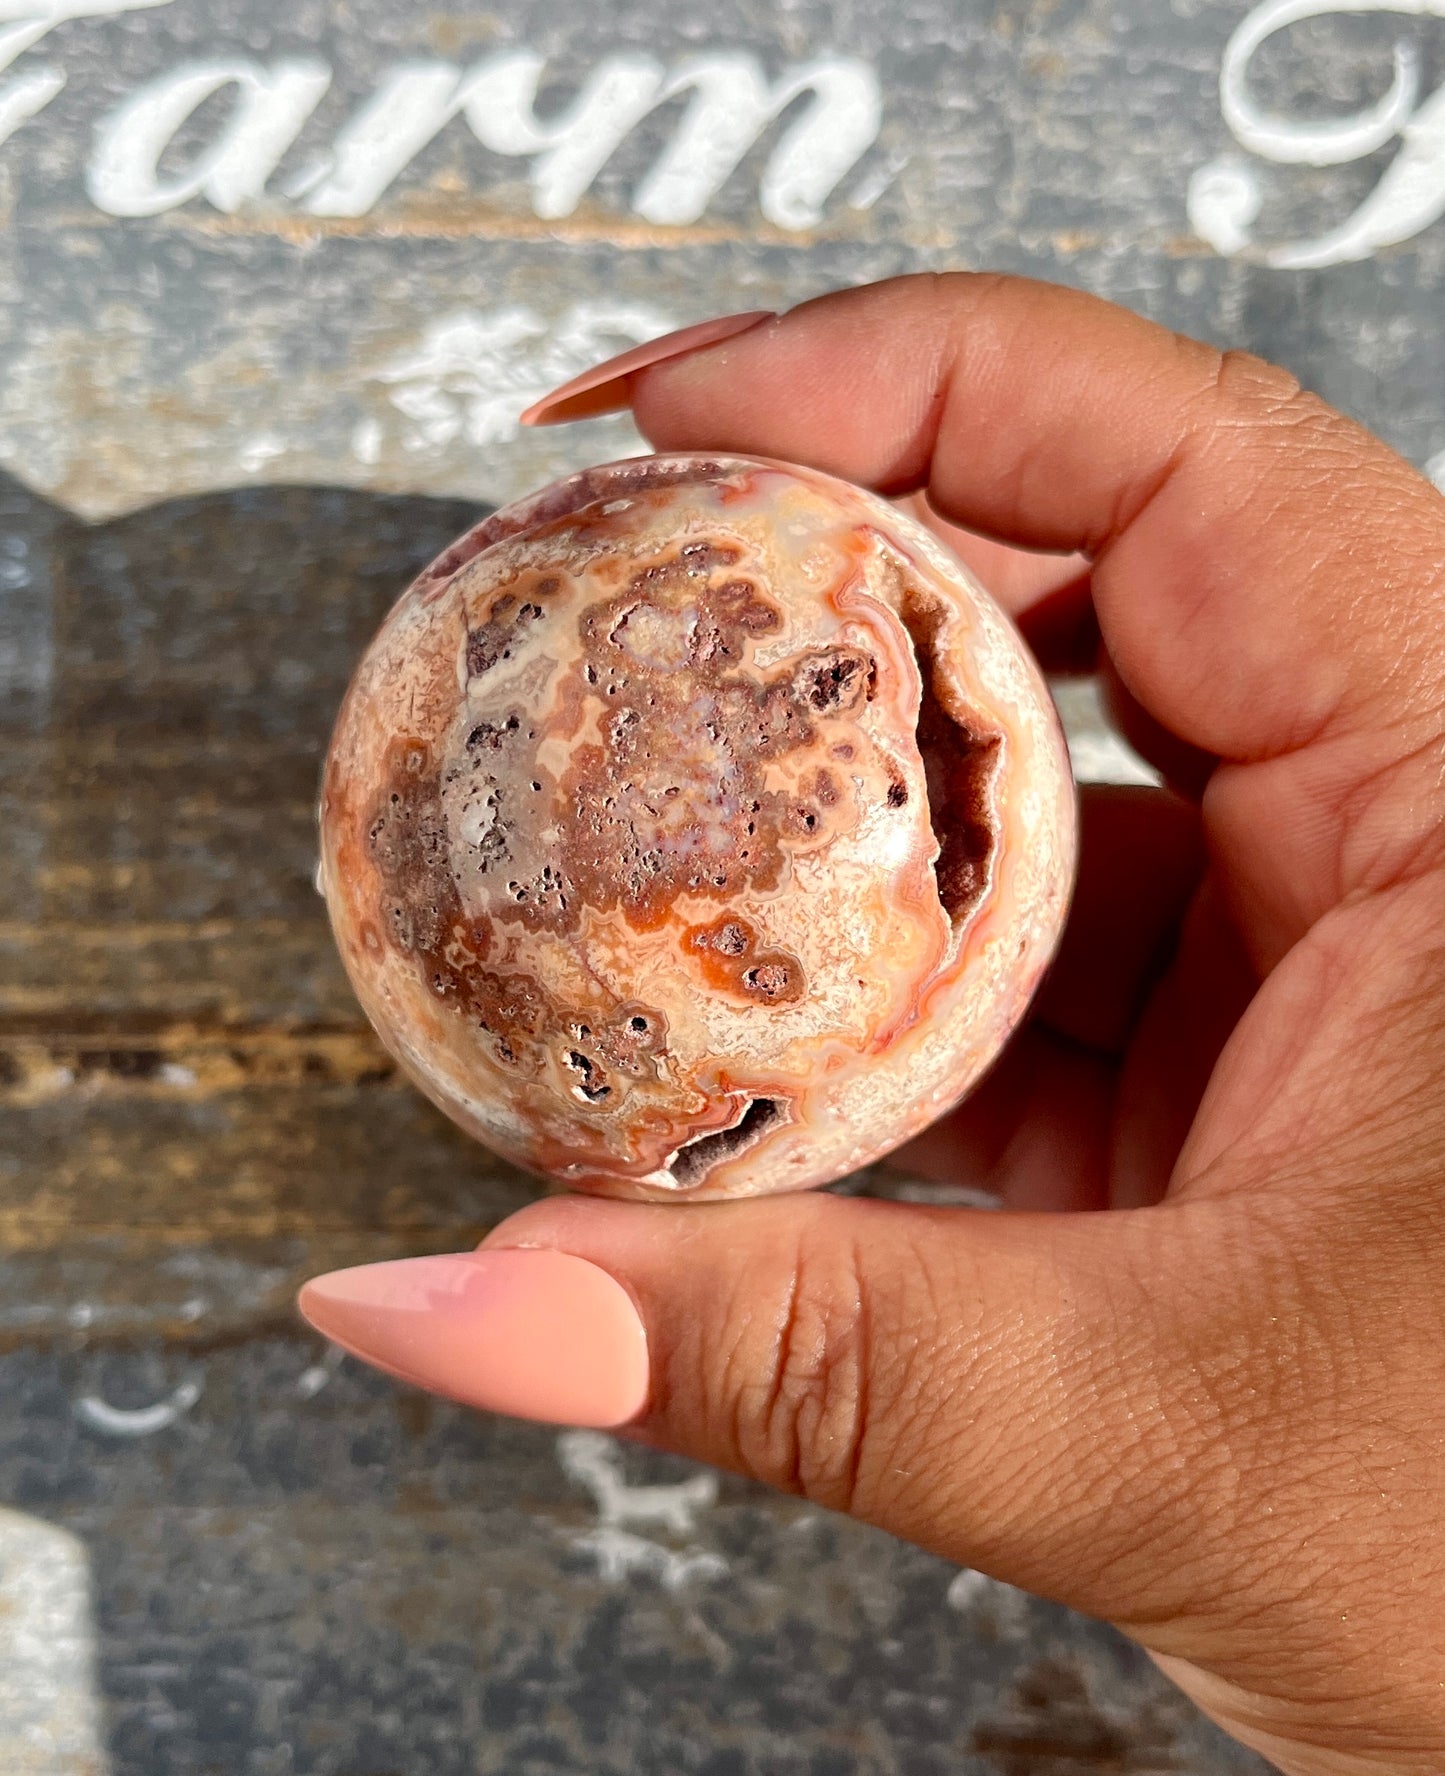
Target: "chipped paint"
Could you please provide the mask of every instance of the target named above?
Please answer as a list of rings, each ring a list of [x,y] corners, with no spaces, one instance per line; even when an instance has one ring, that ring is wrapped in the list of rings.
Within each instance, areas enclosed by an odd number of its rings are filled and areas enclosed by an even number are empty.
[[[63,1529],[13,1510],[0,1508],[0,1767],[7,1776],[105,1776],[111,1765],[103,1750],[93,1586],[89,1556],[83,1542]]]
[[[557,1456],[565,1474],[591,1493],[602,1527],[622,1529],[635,1524],[661,1527],[682,1538],[695,1533],[699,1515],[716,1504],[719,1478],[711,1471],[700,1471],[675,1484],[630,1484],[626,1481],[622,1447],[605,1434],[587,1431],[570,1431],[557,1438]]]
[[[442,449],[459,439],[475,448],[511,442],[519,436],[518,414],[548,390],[616,352],[668,332],[676,324],[671,316],[650,304],[601,299],[575,302],[553,318],[526,304],[487,311],[457,310],[428,324],[413,347],[402,350],[378,366],[368,379],[384,388],[390,405],[406,422],[398,441],[403,452],[414,454]],[[358,453],[353,433],[353,453],[377,461],[387,441],[384,423],[373,418]]]
[[[327,1346],[318,1361],[308,1366],[296,1380],[296,1393],[303,1400],[313,1399],[328,1386],[344,1360],[345,1354],[336,1346]]]
[[[598,1575],[606,1584],[619,1585],[638,1575],[655,1579],[668,1591],[677,1591],[697,1581],[721,1579],[729,1574],[729,1565],[721,1556],[706,1550],[676,1551],[625,1530],[606,1526],[571,1537],[573,1548],[596,1559]]]
[[[719,1553],[695,1544],[699,1517],[717,1503],[718,1477],[706,1469],[672,1484],[630,1484],[626,1478],[622,1449],[614,1439],[597,1432],[573,1431],[558,1437],[556,1449],[564,1473],[591,1493],[599,1517],[597,1527],[567,1535],[569,1546],[595,1560],[599,1577],[608,1585],[621,1585],[634,1576],[650,1577],[672,1592],[697,1582],[727,1577],[730,1565]],[[654,1527],[685,1543],[677,1549],[640,1534],[630,1526]]]

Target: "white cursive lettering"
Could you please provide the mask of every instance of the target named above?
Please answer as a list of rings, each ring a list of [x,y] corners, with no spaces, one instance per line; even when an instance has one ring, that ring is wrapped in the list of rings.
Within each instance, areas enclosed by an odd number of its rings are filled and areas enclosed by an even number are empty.
[[[1419,92],[1419,62],[1412,45],[1402,41],[1394,46],[1394,79],[1390,90],[1378,104],[1350,117],[1326,122],[1287,120],[1259,110],[1248,90],[1248,71],[1255,54],[1269,38],[1296,23],[1335,14],[1391,12],[1401,14],[1445,13],[1441,0],[1268,0],[1245,19],[1228,44],[1221,68],[1220,91],[1223,116],[1241,146],[1274,162],[1321,166],[1354,161],[1378,150],[1395,136],[1414,112]]]
[[[466,103],[467,121],[480,142],[494,153],[510,156],[536,156],[531,172],[533,207],[538,216],[549,219],[569,216],[623,140],[658,103],[665,85],[665,70],[649,56],[616,55],[605,59],[554,123],[542,124],[536,119],[535,104],[545,60],[533,51],[522,51],[481,64],[474,72]]]
[[[1445,90],[1442,86],[1402,129],[1403,146],[1370,196],[1339,228],[1316,240],[1273,249],[1269,261],[1281,269],[1315,268],[1365,259],[1386,247],[1414,238],[1445,214]]]
[[[459,115],[489,152],[529,159],[532,208],[545,220],[568,217],[630,134],[655,109],[685,95],[690,100],[675,131],[633,195],[634,213],[662,226],[695,223],[768,128],[805,99],[765,161],[758,204],[767,220],[792,231],[815,227],[838,184],[877,140],[883,119],[877,72],[864,61],[840,55],[793,65],[771,82],[755,55],[723,50],[692,58],[670,71],[649,54],[620,53],[601,60],[560,113],[540,119],[536,107],[546,68],[543,55],[524,48],[492,56],[465,69],[441,60],[409,61],[391,69],[337,132],[329,150],[287,181],[282,195],[316,217],[366,215],[428,142]],[[259,200],[331,85],[331,69],[311,57],[262,62],[226,56],[178,66],[139,87],[100,120],[85,172],[86,189],[97,206],[113,216],[150,216],[202,197],[225,213]],[[170,4],[170,0],[0,0],[0,72],[64,19],[107,17]],[[60,70],[40,66],[0,85],[0,143],[50,102],[66,83]],[[229,88],[230,106],[186,167],[161,174],[166,154],[198,109]]]
[[[168,4],[170,0],[0,0],[0,72],[59,24],[73,19],[103,17]],[[0,85],[0,143],[4,142],[25,122],[45,107],[65,87],[66,77],[60,69],[42,65]]]
[[[260,196],[269,177],[330,84],[331,72],[324,63],[309,59],[284,60],[267,67],[243,58],[187,65],[137,90],[100,123],[86,175],[87,190],[97,206],[116,216],[149,216],[203,194],[219,209],[229,212]],[[229,85],[237,89],[235,106],[213,141],[186,169],[165,181],[158,175],[159,160],[180,127],[204,101]]]
[[[790,70],[771,87],[754,56],[723,52],[686,62],[669,77],[660,63],[645,55],[617,55],[603,60],[560,116],[544,124],[535,113],[545,58],[531,50],[519,50],[482,62],[465,73],[441,61],[398,68],[338,134],[329,163],[291,189],[311,214],[355,216],[368,211],[419,150],[460,113],[484,147],[499,155],[532,157],[533,211],[547,220],[568,216],[631,131],[656,107],[688,91],[693,100],[668,145],[635,194],[633,209],[649,221],[676,226],[696,221],[770,122],[805,93],[815,101],[779,142],[761,175],[760,204],[767,219],[792,230],[816,226],[825,200],[876,139],[881,126],[881,92],[872,67],[851,58],[825,59]]]
[[[388,74],[366,104],[339,130],[330,152],[288,186],[287,196],[308,198],[305,208],[315,215],[358,216],[366,213],[416,154],[459,109],[461,78],[454,65],[438,62],[403,63]]]
[[[691,88],[695,96],[676,134],[637,192],[633,206],[646,220],[675,225],[695,221],[769,123],[797,98],[811,92],[815,101],[786,133],[766,165],[760,188],[760,205],[769,222],[790,230],[817,226],[823,204],[841,179],[876,139],[881,126],[881,95],[876,75],[868,64],[849,58],[816,61],[792,70],[771,89],[754,57],[743,54],[715,54],[683,64],[658,97],[663,101]]]
[[[634,126],[655,104],[664,79],[662,68],[649,57],[610,57],[597,68],[572,105],[554,123],[539,124],[533,107],[544,69],[544,58],[532,51],[520,50],[488,60],[465,72],[443,62],[408,64],[394,71],[337,136],[329,167],[322,168],[319,183],[305,182],[295,194],[307,193],[306,210],[315,215],[357,216],[369,210],[422,147],[452,118],[462,112],[482,145],[503,156],[539,156],[533,170],[534,210],[545,218],[568,215],[611,155]]]
[[[1337,15],[1379,14],[1423,18],[1445,18],[1445,0],[1267,0],[1250,14],[1232,37],[1222,64],[1220,85],[1222,114],[1240,145],[1261,158],[1279,164],[1326,166],[1357,160],[1373,153],[1398,136],[1403,146],[1370,196],[1343,224],[1316,239],[1279,246],[1264,253],[1268,263],[1282,269],[1318,268],[1357,260],[1414,237],[1445,214],[1445,87],[1421,104],[1419,61],[1411,43],[1395,44],[1392,86],[1379,102],[1349,117],[1327,121],[1286,119],[1260,109],[1249,91],[1249,68],[1260,47],[1276,33],[1305,20]],[[1232,255],[1253,245],[1252,229],[1262,209],[1262,192],[1252,167],[1237,155],[1225,155],[1195,172],[1187,200],[1192,227],[1217,251]]]

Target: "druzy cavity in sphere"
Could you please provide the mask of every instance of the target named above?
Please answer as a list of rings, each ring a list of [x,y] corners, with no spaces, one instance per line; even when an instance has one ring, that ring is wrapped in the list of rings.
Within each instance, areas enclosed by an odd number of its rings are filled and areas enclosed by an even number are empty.
[[[819,1186],[879,1157],[926,1126],[976,1083],[1022,1016],[1058,941],[1074,873],[1075,797],[1061,730],[1038,670],[1006,618],[928,532],[876,497],[816,471],[762,460],[687,455],[638,458],[586,471],[490,516],[445,552],[399,600],[362,661],[342,708],[325,771],[321,876],[340,950],[361,1003],[400,1065],[447,1114],[502,1155],[581,1190],[666,1200],[726,1197]]]

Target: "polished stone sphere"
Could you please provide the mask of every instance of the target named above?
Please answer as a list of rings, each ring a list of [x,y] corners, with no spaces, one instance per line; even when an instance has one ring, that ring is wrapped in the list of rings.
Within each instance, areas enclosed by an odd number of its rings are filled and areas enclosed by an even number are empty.
[[[324,775],[321,878],[342,956],[362,1004],[399,1064],[446,1113],[500,1154],[576,1189],[662,1201],[730,1197],[824,1185],[884,1155],[952,1106],[986,1070],[1024,1014],[1060,936],[1075,869],[1076,802],[1064,738],[1039,671],[1005,615],[928,532],[880,498],[810,469],[757,459],[680,454],[637,458],[586,471],[493,514],[453,545],[402,596],[361,662],[340,714]]]

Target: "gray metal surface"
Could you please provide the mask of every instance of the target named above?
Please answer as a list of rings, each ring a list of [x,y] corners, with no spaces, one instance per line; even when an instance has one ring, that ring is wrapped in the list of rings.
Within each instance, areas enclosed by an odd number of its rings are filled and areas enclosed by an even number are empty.
[[[920,268],[999,266],[1084,285],[1196,334],[1274,356],[1445,479],[1443,1],[1298,5],[1240,0],[671,1],[505,0],[485,12],[367,0],[8,0],[0,6],[0,1159],[0,1761],[3,1776],[407,1776],[427,1772],[1042,1776],[1254,1772],[1110,1632],[823,1515],[616,1445],[477,1419],[328,1360],[291,1318],[291,1293],[307,1272],[364,1258],[463,1247],[531,1192],[398,1083],[347,994],[311,884],[316,766],[347,671],[392,595],[476,510],[570,467],[637,448],[625,421],[519,436],[516,411],[593,355],[691,319]],[[1070,709],[1090,772],[1121,768],[1078,689]]]

